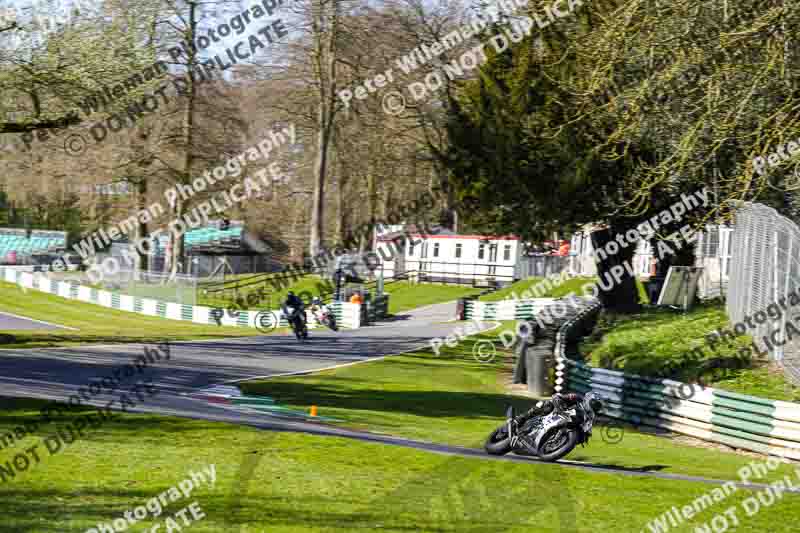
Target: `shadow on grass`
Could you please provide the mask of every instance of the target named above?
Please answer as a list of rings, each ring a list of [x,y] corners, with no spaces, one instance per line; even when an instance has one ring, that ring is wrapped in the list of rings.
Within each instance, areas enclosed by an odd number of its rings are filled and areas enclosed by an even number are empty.
[[[388,502],[375,500],[372,506],[354,512],[353,507],[371,502],[359,498],[327,497],[310,494],[303,497],[303,506],[294,508],[287,505],[285,498],[278,496],[252,495],[242,498],[240,513],[231,513],[228,496],[204,494],[196,499],[206,517],[196,523],[205,531],[267,531],[266,526],[295,528],[299,531],[321,528],[345,531],[373,529],[375,524],[390,522],[392,531],[423,531],[438,532],[453,531],[454,526],[461,526],[460,531],[485,531],[498,523],[484,516],[476,524],[474,516],[469,523],[465,517],[446,516],[439,519],[436,514],[425,516],[389,518],[399,502],[395,500]],[[110,526],[112,521],[120,518],[135,505],[140,505],[153,498],[155,491],[126,490],[122,491],[94,490],[82,486],[79,497],[80,505],[75,500],[68,506],[63,501],[76,498],[63,491],[53,490],[12,489],[3,491],[4,496],[0,509],[4,519],[0,526],[0,533],[19,533],[25,531],[64,533],[64,524],[48,524],[44,517],[61,516],[69,512],[71,522],[83,524],[77,532],[104,523]],[[148,532],[152,524],[159,523],[165,531],[164,521],[169,517],[182,524],[173,514],[192,502],[192,498],[174,502],[157,518],[147,516]],[[416,499],[406,495],[405,508]],[[440,489],[445,494],[450,487],[443,485]],[[431,499],[437,495],[427,486]],[[125,503],[110,503],[109,498]],[[417,483],[418,489],[423,487],[423,483]],[[335,511],[344,505],[345,510]]]
[[[178,335],[172,335],[160,333],[156,336],[122,336],[114,334],[82,334],[78,333],[72,334],[67,333],[55,334],[32,334],[23,332],[15,333],[5,333],[0,336],[0,349],[19,349],[37,347],[53,347],[69,345],[90,344],[154,344],[163,342],[167,340],[215,340],[224,338],[256,336],[262,333],[243,330],[239,332],[231,331],[222,331],[218,333],[197,333],[189,332]]]
[[[200,432],[210,429],[219,430],[221,426],[217,422],[143,413],[124,413],[115,410],[115,418],[111,420],[101,420],[98,427],[89,426],[83,431],[84,435],[79,439],[95,442],[118,439],[121,434],[139,440],[148,440],[148,432],[156,431],[156,436],[163,434],[175,434],[181,432]],[[29,427],[37,428],[29,435],[42,437],[55,433],[58,428],[64,428],[82,415],[91,414],[97,415],[97,408],[84,406],[76,408],[71,412],[53,412],[49,421],[40,416],[40,409],[53,402],[45,400],[0,397],[0,435],[13,431],[15,427],[23,427],[27,422]],[[18,445],[13,441],[6,441],[6,448],[12,448]],[[230,430],[241,429],[237,426],[229,425]]]
[[[344,382],[341,386],[330,384],[315,384],[275,381],[263,383],[245,383],[240,385],[247,394],[267,395],[275,399],[278,403],[296,405],[316,405],[321,408],[333,408],[360,411],[373,411],[389,413],[401,413],[423,417],[453,417],[470,419],[502,417],[508,405],[514,405],[516,409],[529,407],[532,403],[530,399],[512,397],[502,394],[417,390],[385,390],[378,388],[354,388]]]

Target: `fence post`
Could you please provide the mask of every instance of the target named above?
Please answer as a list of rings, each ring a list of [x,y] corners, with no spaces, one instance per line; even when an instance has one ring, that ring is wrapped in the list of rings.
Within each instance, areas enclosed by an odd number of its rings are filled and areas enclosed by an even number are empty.
[[[787,260],[785,261],[786,267],[784,281],[783,297],[789,294],[789,289],[791,276],[792,264],[793,240],[790,233],[788,236],[788,248],[786,256]],[[785,342],[785,326],[788,313],[783,313],[781,318],[778,322],[778,327],[780,331],[780,339]],[[783,360],[785,355],[783,346],[776,346],[776,359]]]

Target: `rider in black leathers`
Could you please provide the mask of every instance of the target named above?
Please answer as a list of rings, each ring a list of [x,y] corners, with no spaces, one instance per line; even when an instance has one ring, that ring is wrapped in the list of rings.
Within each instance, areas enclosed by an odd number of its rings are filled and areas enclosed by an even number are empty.
[[[555,402],[561,402],[564,408],[569,408],[582,401],[584,397],[575,393],[561,394],[557,393],[549,400],[539,401],[531,409],[520,415],[514,417],[514,421],[519,427],[528,420],[536,416],[543,416],[548,414],[553,411]]]
[[[304,304],[301,298],[296,295],[292,290],[287,293],[287,297],[284,303],[284,307],[293,307],[297,309],[297,313],[305,325],[306,318],[304,310]]]

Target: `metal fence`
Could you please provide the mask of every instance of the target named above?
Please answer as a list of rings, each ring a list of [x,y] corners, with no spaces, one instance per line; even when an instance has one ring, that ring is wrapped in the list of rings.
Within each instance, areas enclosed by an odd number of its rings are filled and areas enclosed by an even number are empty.
[[[52,272],[50,277],[59,281],[74,281],[78,283],[140,298],[150,298],[164,301],[190,305],[197,305],[197,284],[211,280],[207,278],[199,278],[194,276],[182,274],[171,276],[166,273],[122,268],[116,272],[108,270],[98,281],[97,276],[93,276],[84,271]]]
[[[787,378],[796,384],[800,384],[800,338],[791,338],[782,346],[786,338],[786,322],[795,318],[797,310],[790,307],[778,317],[772,305],[772,317],[767,311],[770,304],[775,304],[800,287],[800,229],[795,223],[768,207],[760,204],[744,203],[737,210],[731,245],[730,271],[728,285],[727,310],[732,324],[745,322],[746,317],[750,317],[755,329],[748,326],[747,331],[761,349],[769,348],[770,358],[781,365]],[[763,313],[761,321],[756,313]]]
[[[526,279],[532,277],[540,277],[544,278],[558,274],[569,267],[570,258],[567,256],[553,256],[542,255],[540,256],[525,256],[520,258],[517,264],[515,276],[519,279]]]

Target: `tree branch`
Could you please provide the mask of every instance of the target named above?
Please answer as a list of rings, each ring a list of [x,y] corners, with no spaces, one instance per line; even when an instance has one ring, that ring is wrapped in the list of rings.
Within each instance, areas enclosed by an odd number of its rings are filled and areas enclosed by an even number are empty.
[[[24,133],[39,130],[46,129],[63,128],[67,126],[81,123],[81,120],[76,113],[54,120],[42,120],[25,123],[13,122],[0,122],[0,133]]]

